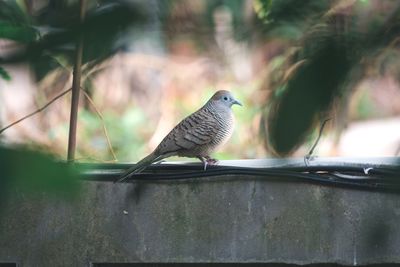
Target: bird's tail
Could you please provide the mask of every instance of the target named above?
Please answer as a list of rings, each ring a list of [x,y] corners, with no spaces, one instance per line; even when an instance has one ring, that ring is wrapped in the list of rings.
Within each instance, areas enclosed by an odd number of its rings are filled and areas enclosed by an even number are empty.
[[[132,174],[139,173],[142,171],[154,162],[161,159],[163,157],[159,156],[158,156],[153,153],[150,154],[138,162],[132,167],[130,168],[118,178],[115,182],[115,183],[120,182],[122,182],[131,176]]]

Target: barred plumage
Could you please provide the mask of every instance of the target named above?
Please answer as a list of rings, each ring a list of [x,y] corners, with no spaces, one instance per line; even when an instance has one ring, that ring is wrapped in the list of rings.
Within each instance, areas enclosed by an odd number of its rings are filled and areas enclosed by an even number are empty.
[[[204,170],[208,164],[213,164],[217,162],[216,160],[211,158],[210,155],[215,149],[226,142],[232,134],[234,126],[234,117],[230,106],[236,104],[241,105],[241,103],[234,98],[229,91],[222,90],[215,93],[207,103],[200,109],[184,119],[170,131],[152,153],[140,161],[133,167],[126,171],[116,182],[120,182],[131,176],[132,174],[141,172],[152,163],[171,156],[192,157],[199,158],[204,164]]]

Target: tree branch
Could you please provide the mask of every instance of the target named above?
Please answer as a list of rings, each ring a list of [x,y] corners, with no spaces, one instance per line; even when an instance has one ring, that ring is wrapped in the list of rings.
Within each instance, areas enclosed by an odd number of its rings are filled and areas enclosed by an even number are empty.
[[[102,123],[103,131],[105,135],[108,145],[110,151],[113,157],[113,161],[116,162],[118,161],[113,149],[112,146],[108,133],[108,132],[105,125],[104,118],[101,113],[97,108],[95,104],[88,94],[81,88],[81,89],[83,93],[90,103],[99,117]]]
[[[25,116],[14,122],[1,129],[0,130],[0,134],[1,134],[6,130],[11,127],[21,122],[30,117],[31,117],[47,108],[49,106],[54,102],[63,96],[70,91],[71,91],[72,88],[70,88],[64,91],[60,94],[55,97],[50,101],[42,107]]]
[[[308,153],[304,158],[305,165],[309,166],[308,165],[309,161],[314,151],[314,150],[318,144],[320,139],[322,135],[323,130],[326,124],[332,118],[326,118],[321,124],[318,136],[312,147]]]

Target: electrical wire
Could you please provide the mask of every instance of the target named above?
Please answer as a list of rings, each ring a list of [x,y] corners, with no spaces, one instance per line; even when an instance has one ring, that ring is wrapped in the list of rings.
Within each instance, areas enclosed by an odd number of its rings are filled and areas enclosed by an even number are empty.
[[[139,181],[157,182],[186,181],[201,181],[240,180],[265,180],[281,182],[301,182],[362,189],[370,190],[389,191],[400,193],[400,166],[392,165],[354,164],[341,163],[341,164],[306,166],[296,166],[264,167],[266,168],[252,167],[222,166],[209,166],[205,172],[200,164],[153,164],[141,173],[132,175],[126,182]],[[80,171],[82,180],[113,182],[127,169],[133,165],[130,164],[77,164],[77,167]]]

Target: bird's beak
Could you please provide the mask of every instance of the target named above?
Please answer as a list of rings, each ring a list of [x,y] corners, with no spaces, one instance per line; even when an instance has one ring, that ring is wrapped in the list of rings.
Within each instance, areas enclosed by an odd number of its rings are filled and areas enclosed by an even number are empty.
[[[242,103],[235,99],[233,99],[232,105],[236,104],[240,106],[243,106]]]

